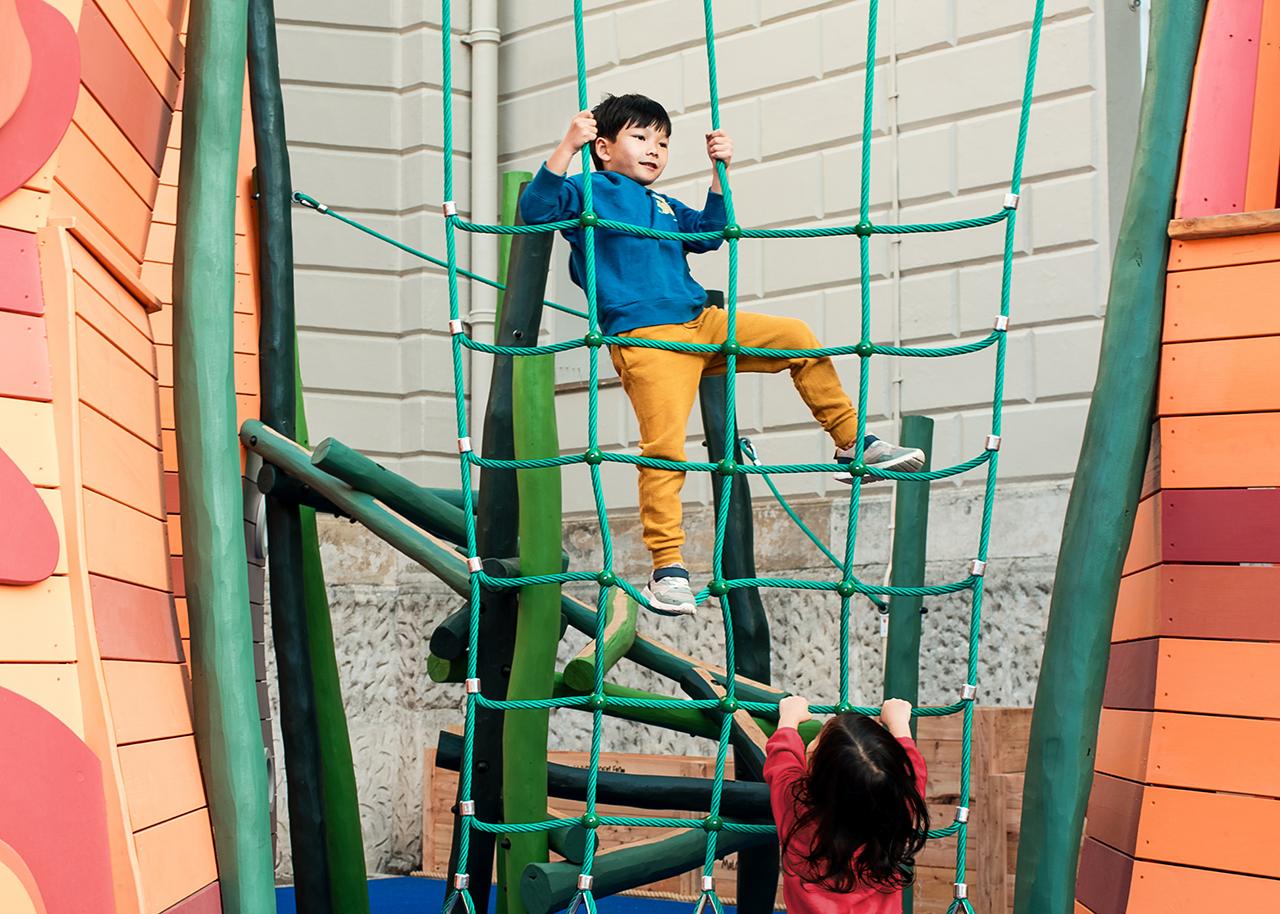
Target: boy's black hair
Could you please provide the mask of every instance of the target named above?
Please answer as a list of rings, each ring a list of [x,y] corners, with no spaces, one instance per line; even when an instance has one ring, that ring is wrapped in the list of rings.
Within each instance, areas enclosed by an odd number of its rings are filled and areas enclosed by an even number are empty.
[[[611,141],[615,140],[620,132],[629,126],[644,128],[652,127],[664,132],[670,137],[672,130],[670,118],[665,108],[657,102],[641,94],[627,94],[619,96],[607,95],[592,111],[597,127],[597,136]],[[591,146],[591,154],[596,169],[603,168],[603,163],[597,155],[594,142]]]
[[[838,893],[847,893],[863,886],[892,891],[911,883],[915,856],[923,848],[930,815],[916,785],[916,772],[904,747],[882,725],[863,715],[848,712],[829,720],[820,734],[806,774],[793,785],[793,797],[800,812],[792,828],[782,837],[784,868],[805,881]],[[812,827],[812,841],[808,847],[791,847],[797,833]]]

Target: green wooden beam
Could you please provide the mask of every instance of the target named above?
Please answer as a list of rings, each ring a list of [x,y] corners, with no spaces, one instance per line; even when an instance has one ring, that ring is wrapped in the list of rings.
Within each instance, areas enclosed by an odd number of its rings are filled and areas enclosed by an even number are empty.
[[[1015,914],[1068,914],[1073,908],[1079,847],[1094,768],[1098,723],[1109,655],[1111,629],[1123,562],[1130,542],[1148,450],[1157,375],[1168,252],[1167,224],[1172,214],[1179,159],[1206,0],[1156,3],[1151,8],[1150,49],[1141,112],[1138,144],[1112,271],[1097,377],[1064,526],[1037,689],[1026,772],[1016,881]]]

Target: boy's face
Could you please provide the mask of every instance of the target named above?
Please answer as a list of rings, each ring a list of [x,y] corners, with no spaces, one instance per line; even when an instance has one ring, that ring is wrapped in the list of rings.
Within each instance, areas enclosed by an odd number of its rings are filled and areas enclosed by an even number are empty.
[[[654,127],[640,127],[632,123],[623,128],[613,141],[600,136],[595,142],[595,150],[602,163],[603,170],[620,173],[646,186],[655,182],[665,169],[667,163],[669,138],[667,132]]]

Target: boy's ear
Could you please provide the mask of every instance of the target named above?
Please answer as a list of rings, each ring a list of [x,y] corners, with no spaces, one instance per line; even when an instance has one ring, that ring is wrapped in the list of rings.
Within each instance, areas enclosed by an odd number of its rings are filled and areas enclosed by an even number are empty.
[[[602,162],[608,162],[611,157],[609,153],[609,139],[598,136],[593,142],[593,150]]]

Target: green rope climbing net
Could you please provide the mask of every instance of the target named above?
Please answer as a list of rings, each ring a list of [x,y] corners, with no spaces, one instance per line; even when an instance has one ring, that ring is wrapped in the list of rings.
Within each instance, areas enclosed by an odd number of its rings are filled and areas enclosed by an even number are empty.
[[[720,811],[732,716],[722,712],[709,814],[703,819],[603,816],[597,813],[597,780],[605,708],[777,711],[775,702],[738,700],[735,690],[734,630],[727,600],[721,600],[726,649],[723,699],[651,699],[606,695],[604,650],[609,592],[615,585],[640,601],[639,591],[614,572],[613,544],[599,467],[605,462],[716,474],[721,494],[716,519],[711,582],[697,594],[699,602],[738,588],[783,588],[838,593],[840,600],[838,701],[811,707],[818,714],[848,711],[876,714],[879,709],[850,703],[849,650],[852,597],[896,595],[930,596],[971,591],[966,677],[958,701],[945,706],[915,709],[916,716],[964,715],[958,812],[953,823],[929,832],[930,839],[957,835],[954,901],[948,910],[972,912],[965,885],[973,719],[976,700],[981,616],[1000,442],[1015,225],[1045,0],[1036,0],[1009,193],[998,213],[941,223],[887,225],[872,223],[870,209],[872,115],[879,1],[869,0],[865,66],[858,221],[852,226],[755,230],[737,225],[730,182],[724,164],[717,162],[728,221],[723,232],[684,233],[660,231],[599,218],[593,209],[591,180],[583,183],[584,210],[579,218],[529,226],[477,225],[459,217],[452,202],[444,203],[446,258],[441,261],[337,213],[303,193],[294,199],[447,270],[461,485],[471,574],[465,729],[459,791],[461,817],[456,874],[443,910],[475,910],[466,878],[470,832],[527,833],[583,824],[589,832],[571,912],[581,906],[595,912],[591,875],[597,848],[595,829],[602,826],[702,829],[707,839],[699,910],[722,910],[712,877],[719,832],[770,832],[773,825],[725,821]],[[773,578],[728,579],[722,571],[733,476],[739,474],[762,475],[779,498],[769,474],[834,472],[844,467],[825,463],[770,465],[758,463],[750,446],[744,449],[747,463],[663,460],[603,451],[598,440],[600,347],[613,345],[650,347],[683,352],[719,352],[726,358],[725,454],[734,454],[736,366],[738,356],[782,358],[851,355],[859,356],[858,435],[842,559],[806,530],[840,572],[838,581]],[[873,236],[957,231],[1004,223],[1003,261],[999,307],[991,333],[976,342],[948,347],[882,346],[871,341],[870,243]],[[996,349],[991,429],[982,452],[954,466],[923,472],[880,471],[861,462],[872,356],[935,358],[978,352],[992,346]],[[510,347],[484,343],[467,337],[460,319],[458,276],[501,286],[457,267],[456,233],[525,234],[584,228],[586,313],[546,301],[547,306],[583,317],[588,324],[584,336],[540,346]],[[692,344],[605,336],[599,330],[596,290],[596,230],[601,228],[650,238],[685,241],[723,238],[728,242],[727,333],[723,344]],[[860,340],[854,345],[797,350],[744,347],[735,340],[740,240],[829,237],[854,236],[858,243]],[[477,675],[480,588],[518,588],[527,585],[595,581],[598,586],[593,687],[590,694],[530,700],[494,700],[483,695]],[[471,476],[473,468],[514,469],[560,467],[582,463],[588,467],[602,542],[602,570],[501,578],[484,573],[477,555]],[[920,587],[873,586],[860,581],[853,573],[861,490],[865,479],[938,480],[986,465],[986,478],[977,555],[961,580]],[[584,817],[520,823],[483,821],[475,816],[471,786],[476,708],[508,710],[583,707],[594,712]],[[537,460],[484,459],[471,449],[464,398],[463,348],[516,358],[583,349],[588,349],[588,448],[582,453]],[[442,0],[444,201],[453,201],[453,121],[450,1]],[[712,1],[703,0],[712,130],[721,128]],[[582,0],[573,0],[578,109],[588,108]],[[581,152],[582,172],[590,172],[591,159],[585,146]]]

